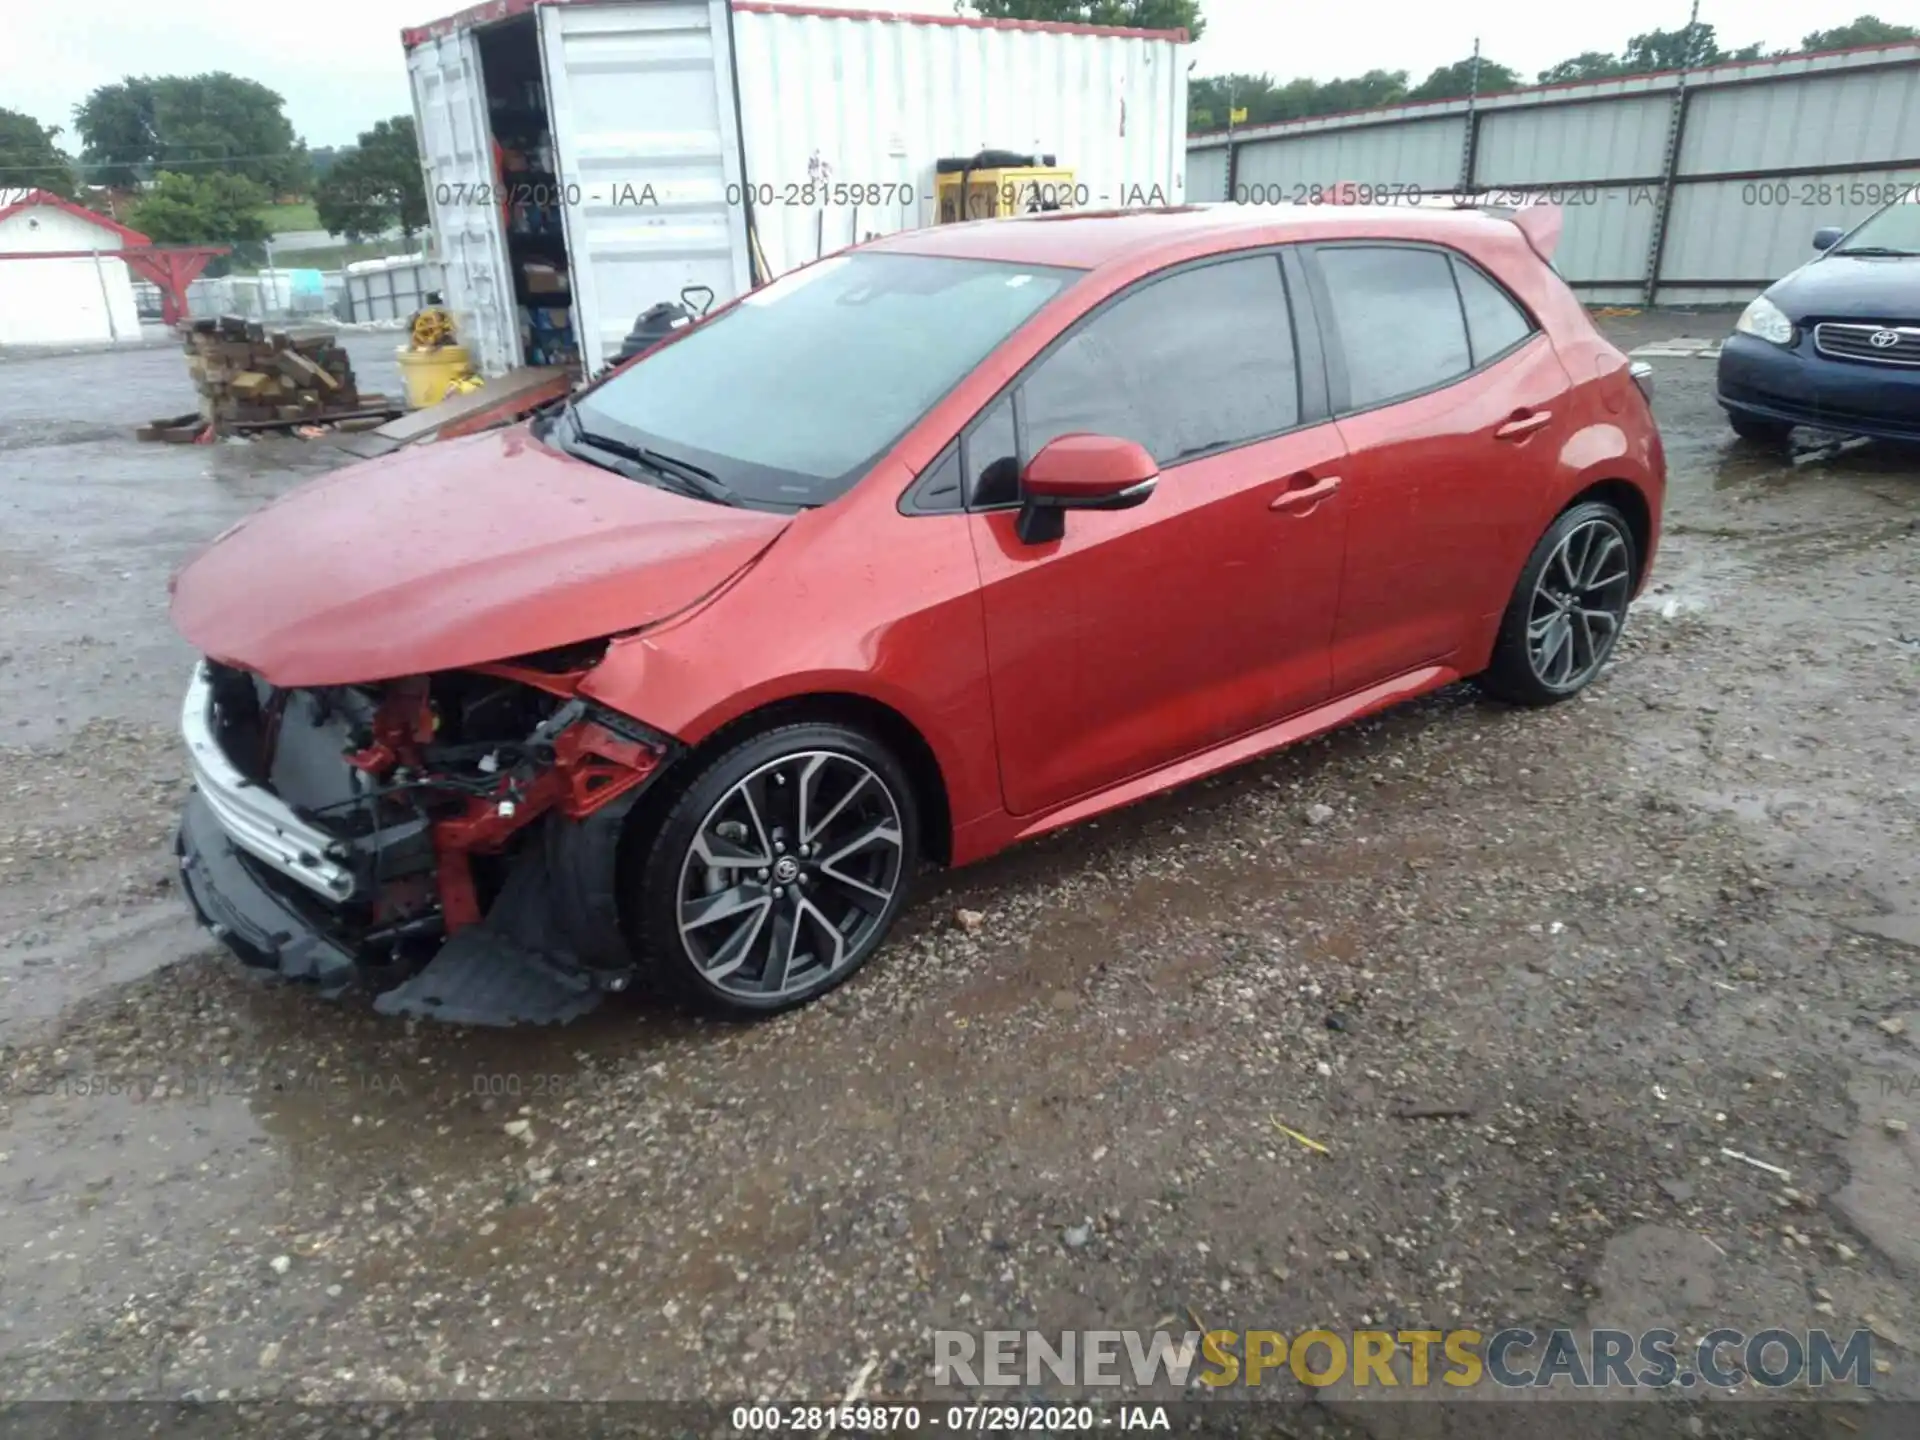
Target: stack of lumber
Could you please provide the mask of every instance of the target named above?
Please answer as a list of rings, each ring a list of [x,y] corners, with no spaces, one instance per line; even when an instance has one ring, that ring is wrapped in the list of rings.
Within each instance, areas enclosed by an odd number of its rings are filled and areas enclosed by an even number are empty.
[[[329,329],[319,328],[268,331],[259,323],[228,315],[215,320],[198,320],[181,327],[190,370],[200,397],[199,419],[221,433],[295,427],[400,413],[401,407],[384,395],[359,392],[348,356]]]

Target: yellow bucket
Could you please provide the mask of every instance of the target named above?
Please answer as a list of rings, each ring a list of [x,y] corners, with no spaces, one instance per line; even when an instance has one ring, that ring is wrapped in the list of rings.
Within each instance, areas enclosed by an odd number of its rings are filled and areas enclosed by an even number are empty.
[[[464,347],[456,345],[421,351],[402,346],[397,353],[408,405],[414,410],[438,404],[447,394],[451,384],[470,372],[470,358]]]

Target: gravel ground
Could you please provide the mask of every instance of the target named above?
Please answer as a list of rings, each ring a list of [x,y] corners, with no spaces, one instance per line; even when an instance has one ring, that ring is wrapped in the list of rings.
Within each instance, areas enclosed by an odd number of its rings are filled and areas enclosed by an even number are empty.
[[[1735,443],[1712,402],[1709,362],[1656,362],[1673,481],[1666,548],[1609,676],[1576,704],[1519,714],[1459,689],[925,886],[900,935],[857,981],[806,1011],[751,1028],[701,1023],[636,998],[559,1032],[474,1034],[394,1022],[251,976],[210,949],[185,918],[166,843],[184,785],[172,723],[189,655],[164,624],[165,576],[195,543],[332,461],[324,447],[282,440],[202,449],[136,445],[131,425],[186,405],[179,355],[159,350],[0,361],[0,1042],[0,1395],[28,1397],[507,1398],[838,1398],[864,1368],[870,1397],[928,1394],[929,1329],[1363,1326],[1644,1325],[1875,1329],[1881,1397],[1920,1398],[1920,1134],[1920,872],[1920,463],[1860,444],[1774,457]],[[1619,323],[1628,344],[1719,322],[1654,315]],[[1357,1421],[1376,1435],[1424,1432],[1399,1408]]]

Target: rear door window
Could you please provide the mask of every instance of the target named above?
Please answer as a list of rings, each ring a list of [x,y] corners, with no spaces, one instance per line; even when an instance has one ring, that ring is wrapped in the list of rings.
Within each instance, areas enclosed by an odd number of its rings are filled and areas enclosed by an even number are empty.
[[[1349,391],[1348,409],[1364,409],[1446,385],[1474,368],[1461,301],[1447,256],[1439,251],[1407,247],[1354,245],[1321,247],[1314,253],[1333,311],[1333,326],[1344,356]]]

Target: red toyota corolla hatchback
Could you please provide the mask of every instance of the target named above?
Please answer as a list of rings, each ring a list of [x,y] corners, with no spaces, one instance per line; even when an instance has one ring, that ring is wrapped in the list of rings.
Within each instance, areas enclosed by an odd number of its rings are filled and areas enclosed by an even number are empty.
[[[308,484],[221,536],[175,579],[172,618],[202,653],[182,715],[196,786],[179,831],[182,878],[199,914],[244,960],[335,989],[365,984],[382,1010],[482,1024],[564,1020],[641,978],[735,1012],[770,1013],[813,999],[848,977],[881,946],[922,859],[960,865],[1469,676],[1506,701],[1541,705],[1574,696],[1602,670],[1654,555],[1665,486],[1662,444],[1634,375],[1549,267],[1557,211],[1198,208],[993,221],[900,234],[827,259],[752,293],[526,426],[401,453]]]

